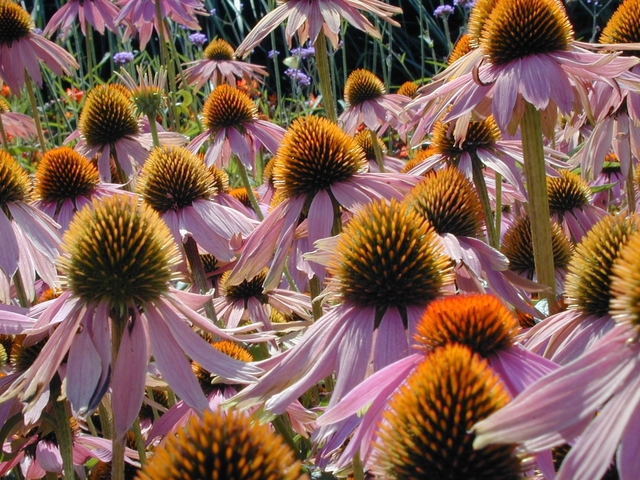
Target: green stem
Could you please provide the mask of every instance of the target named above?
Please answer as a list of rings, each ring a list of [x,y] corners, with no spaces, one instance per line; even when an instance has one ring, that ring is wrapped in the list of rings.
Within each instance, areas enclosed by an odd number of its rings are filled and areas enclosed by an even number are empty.
[[[25,83],[33,112],[33,116],[37,131],[41,149],[43,153],[46,151],[46,146],[43,133],[38,111],[37,104],[33,88],[31,83],[31,79],[27,71],[25,69]]]
[[[315,52],[316,65],[318,72],[319,82],[319,86],[323,99],[324,108],[328,119],[337,124],[337,114],[335,101],[331,86],[331,80],[326,41],[326,37],[321,29],[314,44]]]
[[[112,404],[111,409],[112,431],[112,480],[124,480],[124,471],[125,437],[123,434],[119,439],[116,433],[116,410]],[[115,317],[115,314],[111,320],[112,332],[112,343],[111,356],[112,368],[115,368],[121,341],[127,324],[126,314]]]
[[[154,147],[160,147],[160,143],[155,118],[153,118],[149,115],[147,115],[148,120],[153,142]]]
[[[524,169],[529,199],[529,212],[535,265],[538,283],[549,287],[550,291],[545,296],[550,307],[555,300],[555,280],[550,217],[548,199],[540,114],[532,104],[525,102],[525,110],[521,122],[521,128],[524,163]]]
[[[283,438],[288,445],[292,448],[298,457],[300,457],[301,453],[297,444],[295,440],[295,435],[293,431],[289,421],[285,414],[282,414],[273,419],[272,424],[274,428]]]
[[[210,288],[210,287],[198,249],[197,242],[190,236],[189,239],[183,245],[187,261],[191,270],[194,282],[200,294],[206,295]],[[208,299],[203,306],[207,317],[212,320],[215,324],[219,324],[214,307],[211,299]]]
[[[240,159],[236,157],[237,164],[242,183],[245,188],[250,202],[259,220],[262,221],[264,218],[258,202],[253,191],[248,174],[244,165]]]
[[[365,476],[364,475],[364,471],[362,462],[360,458],[360,454],[358,450],[353,458],[354,480],[364,480]]]
[[[87,72],[90,89],[94,87],[93,67],[94,63],[93,57],[95,50],[93,44],[93,33],[91,25],[85,20],[85,29],[86,33],[85,35],[87,59]]]
[[[31,302],[27,295],[22,278],[20,274],[20,270],[17,270],[13,277],[13,280],[19,302],[22,307],[27,308],[31,306]]]
[[[382,151],[379,144],[377,133],[372,130],[370,130],[372,146],[376,160],[380,173],[385,173]]]
[[[140,427],[139,417],[133,422],[132,428],[136,441],[136,445],[139,456],[141,466],[144,466],[146,462],[146,452],[144,439],[143,439]]]
[[[8,151],[9,149],[8,139],[3,125],[2,118],[1,110],[0,112],[0,135],[2,139],[4,149]]]
[[[493,213],[484,176],[482,163],[475,153],[472,153],[471,158],[473,179],[484,213],[488,236],[490,246],[497,249],[499,248],[499,238],[496,233]]]
[[[495,228],[498,245],[498,250],[500,245],[501,231],[501,224],[502,202],[502,175],[496,172],[495,175],[495,180],[496,184],[495,191]]]
[[[161,63],[168,67],[168,76],[170,88],[168,93],[169,101],[168,110],[169,116],[169,120],[172,130],[176,131],[177,123],[177,117],[175,107],[175,93],[177,93],[175,72],[173,64],[169,56],[167,45],[167,40],[165,37],[165,24],[161,9],[161,0],[155,0],[155,6],[160,48]]]
[[[318,278],[315,274],[309,282],[310,295],[312,302],[312,310],[314,321],[316,321],[323,315],[322,307],[321,303],[317,297],[322,292],[322,286]]]
[[[53,406],[56,423],[56,438],[58,443],[63,464],[64,476],[64,480],[74,480],[75,476],[73,458],[73,440],[69,421],[69,417],[64,400],[59,400],[60,392],[60,381],[57,376],[52,380],[51,391],[53,402]]]
[[[635,213],[636,209],[636,203],[634,183],[634,172],[633,163],[631,163],[629,167],[629,171],[626,180],[625,184],[627,200],[629,214]]]

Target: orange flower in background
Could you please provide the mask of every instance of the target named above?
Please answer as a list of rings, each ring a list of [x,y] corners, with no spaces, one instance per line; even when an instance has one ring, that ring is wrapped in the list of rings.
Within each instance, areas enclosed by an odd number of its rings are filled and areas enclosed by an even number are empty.
[[[71,87],[73,88],[68,88],[66,89],[67,101],[71,102],[72,101],[79,103],[83,98],[85,93],[83,90],[80,90],[75,87]]]
[[[1,95],[6,98],[7,98],[10,96],[11,92],[8,86],[7,85],[3,85],[0,91],[0,95]]]

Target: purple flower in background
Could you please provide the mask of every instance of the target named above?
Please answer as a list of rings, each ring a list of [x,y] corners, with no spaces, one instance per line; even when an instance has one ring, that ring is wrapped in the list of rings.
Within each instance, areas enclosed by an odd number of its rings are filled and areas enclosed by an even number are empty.
[[[121,66],[126,64],[132,62],[134,58],[134,54],[131,52],[119,52],[113,55],[113,60],[115,64]]]
[[[207,41],[208,40],[206,35],[199,32],[197,32],[190,35],[189,36],[189,40],[194,44],[198,46],[203,46]]]
[[[280,52],[276,50],[272,50],[268,52],[268,58],[271,59],[275,58],[276,57],[280,54]]]
[[[297,69],[289,68],[284,73],[290,78],[294,81],[300,86],[309,86],[311,83],[311,78],[303,72]]]
[[[455,10],[453,6],[447,5],[441,5],[436,8],[433,13],[436,18],[445,18],[449,16],[455,12]]]
[[[456,6],[469,10],[474,6],[475,2],[475,0],[454,0],[453,2],[454,6]]]
[[[290,51],[293,56],[297,56],[303,59],[305,59],[311,56],[315,56],[315,49],[312,45],[308,47],[300,47],[291,49]]]

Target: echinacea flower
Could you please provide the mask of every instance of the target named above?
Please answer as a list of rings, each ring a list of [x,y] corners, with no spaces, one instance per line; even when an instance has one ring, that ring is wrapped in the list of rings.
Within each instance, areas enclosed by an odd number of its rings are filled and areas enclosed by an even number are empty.
[[[528,385],[557,368],[555,364],[528,351],[516,342],[516,334],[520,328],[517,319],[498,298],[492,295],[478,294],[443,297],[431,302],[424,312],[416,328],[414,348],[419,351],[396,362],[370,376],[318,419],[318,425],[327,425],[342,420],[368,406],[367,412],[359,417],[359,423],[349,443],[342,453],[337,466],[342,468],[359,450],[361,459],[368,464],[375,443],[376,431],[391,397],[407,383],[407,377],[429,357],[445,347],[456,344],[465,346],[473,353],[484,359],[500,379],[502,386],[511,396],[515,396]],[[549,468],[550,459],[542,458],[539,468]]]
[[[305,215],[308,222],[308,244],[310,248],[316,240],[330,236],[335,222],[341,221],[335,212],[350,211],[375,199],[386,198],[401,198],[417,181],[417,177],[401,174],[365,173],[368,165],[364,153],[351,138],[336,125],[325,118],[314,116],[296,118],[287,131],[274,159],[273,179],[280,202],[248,238],[243,248],[242,254],[229,279],[230,284],[236,284],[254,276],[269,264],[270,270],[264,285],[279,284],[286,256],[293,241],[295,229],[299,226],[301,214]],[[313,270],[319,278],[324,278],[324,267],[319,266]]]
[[[233,338],[191,309],[201,306],[208,298],[171,289],[170,282],[176,275],[172,272],[180,257],[168,228],[150,207],[141,204],[134,195],[115,195],[99,201],[95,199],[76,215],[65,235],[58,266],[63,273],[67,290],[47,306],[27,334],[37,335],[55,328],[35,361],[2,396],[6,399],[17,395],[24,402],[26,412],[34,406],[66,357],[66,393],[74,416],[84,417],[95,408],[110,386],[113,409],[115,438],[121,438],[138,414],[144,394],[145,378],[151,354],[164,379],[183,400],[199,413],[207,408],[208,403],[192,373],[186,354],[209,369],[232,381],[250,382],[260,369],[231,359],[213,348],[189,326],[229,340]],[[112,342],[118,342],[117,359],[112,363]]]
[[[331,42],[334,48],[338,48],[338,39],[341,27],[341,20],[345,19],[348,23],[376,38],[381,38],[380,32],[358,10],[366,12],[394,26],[400,25],[390,17],[396,14],[402,13],[402,9],[390,5],[379,0],[320,0],[312,2],[305,0],[288,0],[280,4],[259,21],[244,39],[236,51],[237,57],[245,57],[272,31],[285,20],[289,19],[285,31],[285,38],[290,49],[293,36],[297,31],[299,44],[303,45],[307,40],[314,45],[321,30]]]
[[[235,328],[243,321],[249,320],[255,323],[262,323],[265,330],[271,330],[270,312],[273,308],[285,315],[295,314],[303,319],[311,320],[311,301],[308,295],[284,289],[263,290],[263,286],[267,272],[263,271],[252,279],[246,280],[237,285],[227,285],[225,281],[229,274],[223,274],[220,282],[219,291],[220,295],[214,299],[214,306],[219,318],[224,320],[224,325],[228,328]]]
[[[70,32],[73,23],[77,17],[83,35],[86,35],[87,24],[92,26],[96,31],[102,35],[105,31],[105,27],[110,31],[114,33],[118,33],[118,29],[115,24],[115,19],[119,12],[118,8],[110,0],[70,0],[59,8],[49,21],[42,33],[43,36],[50,37],[55,31],[60,30],[60,35],[62,40],[66,39]]]
[[[346,133],[353,135],[362,123],[370,130],[376,132],[388,122],[396,125],[402,121],[402,112],[406,98],[397,94],[387,94],[383,82],[373,73],[364,69],[356,69],[349,74],[344,87],[344,99],[347,107],[338,119]]]
[[[579,242],[588,231],[597,223],[606,216],[607,212],[591,204],[591,192],[587,183],[578,175],[567,170],[560,170],[560,177],[547,177],[547,191],[549,202],[549,209],[553,219],[561,225],[567,236],[574,242]]]
[[[528,349],[563,365],[577,358],[590,348],[596,341],[614,327],[615,323],[611,316],[610,305],[614,295],[611,289],[613,265],[623,249],[633,235],[640,230],[640,216],[608,216],[594,226],[576,247],[574,254],[568,265],[565,283],[565,295],[568,309],[547,318],[524,334],[522,340]]]
[[[430,223],[438,234],[445,250],[455,264],[457,288],[462,292],[475,292],[482,293],[489,291],[515,307],[532,315],[539,316],[538,312],[531,306],[527,290],[535,290],[536,286],[529,282],[519,280],[517,276],[509,271],[509,262],[506,256],[483,241],[485,219],[477,192],[472,183],[459,169],[452,165],[436,171],[431,171],[409,192],[404,201],[413,210]]]
[[[122,8],[114,21],[118,25],[124,23],[126,27],[124,40],[128,39],[131,34],[137,34],[139,38],[140,50],[144,50],[154,29],[158,32],[162,28],[165,35],[165,39],[169,37],[164,25],[164,20],[169,19],[192,30],[200,30],[201,28],[195,15],[208,15],[201,0],[165,0],[157,1],[160,5],[156,6],[156,0],[120,0],[114,3]],[[156,8],[159,8],[160,16],[158,16]]]
[[[524,215],[515,218],[504,234],[501,252],[508,258],[510,270],[530,280],[536,281],[535,267],[530,219],[528,215]],[[564,289],[564,285],[567,268],[573,253],[571,244],[558,223],[551,220],[551,234],[553,257],[553,261],[555,272],[556,291],[561,293]]]
[[[157,448],[154,455],[143,467],[137,477],[142,480],[190,480],[194,478],[210,479],[221,478],[240,480],[300,480],[307,477],[302,474],[301,462],[296,460],[294,453],[281,436],[273,432],[268,425],[252,423],[251,418],[241,413],[235,412],[224,413],[205,411],[203,418],[193,416],[184,430],[179,431],[177,435],[171,437],[161,446]]]
[[[403,160],[393,157],[387,155],[387,149],[384,143],[377,135],[372,136],[372,132],[365,128],[354,136],[355,141],[365,153],[365,156],[369,164],[369,171],[379,173],[379,167],[377,163],[376,155],[374,145],[374,137],[382,157],[382,161],[385,171],[394,172],[400,172],[406,163]]]
[[[99,198],[104,196],[123,192],[119,189],[119,185],[101,183],[97,169],[88,159],[68,147],[60,147],[48,151],[44,154],[38,165],[35,178],[35,206],[59,223],[63,232],[67,229],[74,214],[86,205],[90,204],[93,197]]]
[[[426,221],[394,199],[374,201],[357,211],[342,233],[326,247],[331,250],[324,253],[331,276],[328,293],[339,303],[331,308],[306,331],[296,345],[279,357],[277,364],[255,384],[246,388],[231,402],[246,407],[265,402],[265,409],[276,414],[281,413],[300,395],[317,382],[336,372],[336,383],[329,405],[333,405],[365,378],[372,360],[374,372],[408,355],[410,341],[421,313],[427,304],[441,295],[451,282],[449,260],[443,253],[435,233]]]
[[[29,76],[38,86],[42,86],[42,76],[40,70],[40,62],[44,63],[57,75],[65,74],[70,75],[73,69],[77,69],[78,65],[74,57],[61,47],[43,37],[33,32],[34,25],[28,12],[19,5],[10,0],[0,0],[0,24],[2,24],[2,30],[0,34],[0,81],[4,81],[13,92],[19,92],[25,83],[25,74]]]
[[[565,480],[580,478],[600,479],[608,469],[614,456],[619,476],[622,480],[634,479],[637,475],[638,455],[637,434],[640,418],[640,345],[638,341],[640,272],[639,268],[640,236],[635,232],[622,250],[613,267],[611,313],[617,324],[580,357],[532,384],[507,406],[474,426],[476,436],[474,447],[478,448],[497,443],[520,443],[526,452],[540,451],[571,441],[572,448],[563,461],[556,479]]]
[[[392,398],[384,415],[375,449],[374,470],[386,478],[402,479],[409,478],[439,479],[450,478],[516,480],[523,471],[520,459],[516,456],[515,445],[488,446],[474,451],[473,444],[476,435],[469,430],[475,423],[507,405],[511,398],[497,376],[486,363],[467,347],[454,344],[450,344],[436,351],[421,363]]]
[[[157,147],[150,154],[141,172],[138,187],[138,191],[144,202],[157,212],[167,225],[177,243],[182,246],[191,236],[203,250],[213,255],[219,260],[227,262],[235,258],[232,240],[238,240],[248,235],[254,228],[254,222],[240,212],[215,202],[215,191],[214,181],[201,159],[183,147]]]
[[[207,139],[212,139],[212,144],[205,153],[205,162],[207,166],[214,164],[222,168],[228,167],[232,155],[235,154],[247,169],[255,170],[255,157],[261,144],[274,154],[282,141],[285,132],[282,128],[275,124],[259,118],[257,108],[249,96],[233,86],[222,84],[215,88],[205,102],[203,109],[203,122],[206,130],[191,141],[187,148],[196,153]]]
[[[482,116],[493,115],[501,131],[514,131],[523,114],[526,101],[540,111],[547,112],[542,117],[550,119],[543,126],[544,132],[552,131],[556,116],[552,114],[556,108],[562,113],[571,112],[576,96],[572,83],[579,84],[585,81],[605,81],[620,74],[639,62],[631,57],[617,58],[617,54],[598,54],[589,52],[577,46],[573,39],[573,30],[562,3],[555,0],[500,0],[484,4],[484,20],[475,34],[479,41],[478,58],[481,62],[477,63],[471,71],[451,80],[428,94],[429,99],[442,108],[428,109],[436,117],[447,108],[447,103],[453,103],[453,108],[444,119],[448,121],[474,110]]]
[[[57,257],[60,240],[59,225],[48,216],[30,204],[31,186],[28,175],[8,152],[0,149],[0,245],[0,270],[8,282],[19,272],[21,284],[25,290],[26,300],[31,301],[35,299],[35,289],[36,273],[52,288],[59,283],[53,263]],[[11,298],[3,298],[4,302],[11,303]]]
[[[212,82],[214,88],[221,84],[226,83],[231,85],[235,85],[237,79],[256,80],[260,80],[269,73],[264,68],[264,67],[235,59],[234,51],[230,44],[223,39],[214,39],[208,44],[203,53],[203,59],[194,61],[183,65],[187,67],[183,72],[185,82],[197,91],[208,82]]]

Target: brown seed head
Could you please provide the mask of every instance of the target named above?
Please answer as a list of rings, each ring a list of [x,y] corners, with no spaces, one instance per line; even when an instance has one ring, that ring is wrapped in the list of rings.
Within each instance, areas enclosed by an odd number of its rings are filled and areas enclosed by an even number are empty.
[[[6,45],[11,47],[14,42],[29,35],[34,26],[30,16],[27,11],[23,9],[20,5],[9,0],[0,0],[0,45]],[[7,65],[5,68],[13,68]]]
[[[222,39],[217,38],[213,40],[208,44],[203,53],[204,58],[208,60],[214,60],[229,61],[234,59],[234,49],[229,43]]]
[[[99,175],[96,167],[89,160],[70,148],[66,147],[59,147],[45,153],[38,166],[35,181],[35,196],[47,202],[62,202],[68,199],[74,199],[81,196],[88,196],[93,192],[99,183]]]
[[[9,202],[28,202],[31,189],[31,185],[27,174],[17,162],[14,157],[4,150],[0,150],[0,208]]]
[[[371,100],[379,97],[386,93],[383,82],[373,73],[364,69],[355,69],[348,77],[344,89],[344,99],[348,106],[356,106],[368,100]]]
[[[135,107],[130,97],[125,96],[118,88],[104,85],[95,87],[87,94],[84,106],[79,121],[79,130],[89,146],[105,146],[116,142],[127,136],[134,135],[139,132],[138,120],[135,114]]]
[[[244,131],[243,124],[250,122],[257,118],[257,108],[249,96],[240,90],[227,84],[223,84],[216,87],[207,99],[203,108],[203,122],[207,128],[211,130],[213,136],[221,129],[231,127]]]

